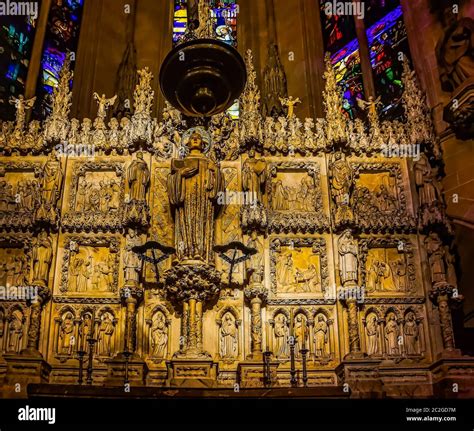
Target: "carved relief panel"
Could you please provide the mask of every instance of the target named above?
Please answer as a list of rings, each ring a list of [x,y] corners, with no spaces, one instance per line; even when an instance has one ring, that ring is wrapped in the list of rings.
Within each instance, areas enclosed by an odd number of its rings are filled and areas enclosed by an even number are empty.
[[[91,237],[85,236],[67,236],[64,243],[64,250],[63,261],[61,271],[61,276],[60,293],[76,296],[95,296],[100,295],[109,296],[115,296],[118,289],[119,275],[119,250],[120,242],[118,238],[113,236],[100,235]]]
[[[114,230],[120,228],[123,224],[124,211],[123,213],[125,190],[125,180],[123,162],[117,161],[75,161],[72,170],[72,177],[69,186],[69,208],[63,219],[64,228],[72,231],[91,230]]]
[[[380,237],[378,238],[363,238],[359,239],[359,253],[361,277],[361,285],[365,287],[366,293],[370,295],[409,295],[422,294],[419,269],[417,248],[414,245],[409,237]]]
[[[416,225],[413,216],[408,210],[406,193],[403,178],[403,172],[400,163],[377,163],[359,162],[361,163],[350,163],[354,173],[355,183],[352,195],[352,205],[355,216],[356,225],[367,231],[379,231],[389,228],[414,229]]]
[[[325,228],[329,223],[323,209],[320,168],[319,164],[314,162],[274,162],[269,165],[270,178],[267,182],[267,192],[269,203],[269,230],[275,232],[314,232]]]
[[[28,161],[14,162],[4,159],[5,161],[0,162],[0,227],[7,228],[7,227],[16,228],[28,227],[34,224],[36,219],[36,212],[41,204],[41,183],[42,161]]]
[[[328,263],[327,259],[326,242],[325,238],[293,238],[276,238],[271,240],[270,247],[271,279],[272,294],[286,297],[298,295],[304,297],[322,296],[327,292],[329,284]]]

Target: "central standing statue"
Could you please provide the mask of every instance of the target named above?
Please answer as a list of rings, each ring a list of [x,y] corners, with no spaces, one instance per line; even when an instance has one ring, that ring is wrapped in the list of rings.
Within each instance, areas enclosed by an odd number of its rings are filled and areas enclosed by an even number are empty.
[[[214,236],[214,220],[220,209],[217,205],[218,193],[223,191],[223,181],[219,167],[203,153],[203,137],[199,131],[194,131],[189,140],[188,145],[190,152],[184,159],[173,159],[171,163],[171,173],[168,178],[168,194],[171,205],[174,210],[176,228],[175,233],[175,243],[178,261],[182,263],[191,260],[212,263]]]

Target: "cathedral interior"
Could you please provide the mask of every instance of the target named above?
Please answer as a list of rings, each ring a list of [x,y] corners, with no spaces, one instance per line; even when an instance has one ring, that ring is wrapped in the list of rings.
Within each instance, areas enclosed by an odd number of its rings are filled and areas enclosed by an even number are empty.
[[[92,398],[109,388],[163,391],[170,388],[235,392],[301,390],[319,396],[366,398],[474,398],[474,0],[385,0],[348,1],[290,0],[42,0],[10,4],[0,15],[0,398],[22,398],[87,390]]]

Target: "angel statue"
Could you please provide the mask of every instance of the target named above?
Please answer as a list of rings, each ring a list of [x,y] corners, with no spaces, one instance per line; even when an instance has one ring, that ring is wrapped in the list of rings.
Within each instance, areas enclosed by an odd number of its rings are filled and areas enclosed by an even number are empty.
[[[18,99],[12,96],[9,101],[11,105],[14,105],[16,109],[16,130],[23,130],[25,124],[26,114],[26,110],[30,109],[33,107],[36,100],[36,96],[30,99],[25,99],[23,95],[19,95]]]
[[[287,107],[288,109],[287,118],[292,118],[294,115],[294,106],[301,103],[301,101],[298,97],[295,99],[291,96],[287,98],[281,98],[280,96],[280,101],[282,105]]]
[[[94,98],[98,103],[98,109],[97,118],[103,119],[104,120],[106,118],[107,114],[107,109],[115,104],[116,98],[117,100],[117,95],[111,98],[107,99],[104,93],[101,97],[99,94],[95,92],[94,92],[93,96]]]
[[[382,105],[380,96],[376,99],[375,100],[373,96],[369,96],[368,102],[360,98],[356,99],[359,107],[361,109],[364,111],[368,110],[368,115],[370,122],[374,122],[378,121],[377,111],[377,107],[381,105]]]

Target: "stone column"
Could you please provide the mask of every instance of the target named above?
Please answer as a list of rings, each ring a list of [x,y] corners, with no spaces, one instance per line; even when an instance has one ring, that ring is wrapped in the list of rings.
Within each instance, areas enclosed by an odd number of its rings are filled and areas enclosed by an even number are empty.
[[[262,329],[262,321],[261,308],[268,296],[267,290],[260,284],[255,284],[248,286],[244,289],[244,293],[247,299],[249,300],[251,309],[251,352],[246,359],[259,360],[263,360],[262,341],[263,336]]]

